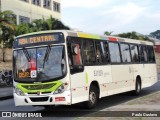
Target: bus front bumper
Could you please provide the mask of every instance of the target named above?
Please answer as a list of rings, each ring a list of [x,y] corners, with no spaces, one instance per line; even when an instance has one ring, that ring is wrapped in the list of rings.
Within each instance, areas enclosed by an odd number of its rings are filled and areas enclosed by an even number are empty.
[[[71,96],[70,91],[65,91],[64,93],[58,94],[51,94],[35,95],[37,94],[33,95],[20,96],[15,93],[13,93],[14,96],[15,106],[20,106],[35,105],[39,105],[37,106],[42,105],[42,106],[45,105],[70,105],[71,103]]]

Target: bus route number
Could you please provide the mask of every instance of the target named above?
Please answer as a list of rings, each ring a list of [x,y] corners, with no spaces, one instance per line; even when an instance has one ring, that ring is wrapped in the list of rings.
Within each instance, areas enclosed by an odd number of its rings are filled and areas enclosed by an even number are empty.
[[[19,72],[18,76],[20,77],[18,78],[25,78],[30,77],[30,72]]]

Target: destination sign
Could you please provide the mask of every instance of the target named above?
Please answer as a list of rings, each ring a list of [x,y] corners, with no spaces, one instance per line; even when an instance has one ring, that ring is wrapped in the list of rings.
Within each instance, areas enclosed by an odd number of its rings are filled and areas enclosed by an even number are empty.
[[[52,34],[44,34],[32,35],[24,37],[19,38],[14,41],[14,47],[23,47],[37,45],[43,45],[47,44],[46,45],[58,42],[63,42],[64,40],[64,38],[62,33],[54,33]]]

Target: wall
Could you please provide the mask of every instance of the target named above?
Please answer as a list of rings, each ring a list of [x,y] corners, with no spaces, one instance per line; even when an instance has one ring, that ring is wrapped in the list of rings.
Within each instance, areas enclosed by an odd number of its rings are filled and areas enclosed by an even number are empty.
[[[4,49],[5,53],[5,58],[6,62],[1,61],[3,60],[3,51],[0,47],[0,70],[11,70],[12,68],[12,50],[7,48]]]
[[[19,25],[19,15],[27,17],[29,17],[31,21],[35,19],[41,19],[43,18],[48,19],[50,16],[51,15],[55,18],[60,20],[61,18],[61,13],[57,12],[54,12],[53,8],[53,0],[50,0],[52,1],[51,4],[51,9],[52,10],[48,9],[42,7],[43,4],[40,5],[42,6],[33,5],[31,2],[31,0],[29,0],[29,4],[28,2],[26,2],[19,0],[2,0],[1,2],[2,6],[1,7],[2,11],[6,10],[10,10],[14,12],[17,16],[17,22]],[[54,1],[58,1],[56,2],[61,3],[61,1],[59,0],[54,0]],[[41,0],[41,3],[43,3],[42,1],[44,0]]]

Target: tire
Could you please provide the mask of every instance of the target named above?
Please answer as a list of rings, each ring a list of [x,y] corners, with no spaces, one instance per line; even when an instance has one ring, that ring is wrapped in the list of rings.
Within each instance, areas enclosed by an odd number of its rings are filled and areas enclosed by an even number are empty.
[[[141,91],[141,83],[139,78],[137,78],[135,88],[134,94],[136,95],[140,95]]]
[[[93,84],[90,88],[89,93],[89,100],[85,102],[84,103],[85,106],[84,107],[88,109],[91,109],[95,107],[98,101],[98,93],[97,86],[96,88]]]

